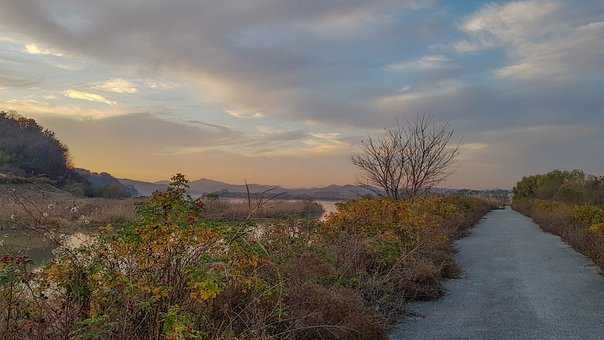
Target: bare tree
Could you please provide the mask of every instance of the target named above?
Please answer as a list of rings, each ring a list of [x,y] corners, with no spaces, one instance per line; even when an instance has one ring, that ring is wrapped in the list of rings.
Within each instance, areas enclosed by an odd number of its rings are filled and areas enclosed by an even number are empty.
[[[407,142],[404,135],[404,131],[399,124],[396,128],[387,129],[385,135],[379,138],[368,137],[367,141],[362,141],[361,152],[352,156],[352,161],[355,166],[360,169],[363,174],[365,187],[369,189],[375,186],[381,189],[386,196],[395,199],[399,199],[401,192],[401,186],[404,175],[404,155],[401,151],[407,148]]]
[[[454,133],[454,130],[446,123],[439,122],[426,115],[419,115],[415,121],[406,126],[407,147],[401,150],[405,159],[404,166],[405,192],[408,197],[415,197],[426,193],[435,186],[443,181],[450,175],[452,166],[460,151],[459,144],[452,145]]]
[[[378,138],[370,137],[362,143],[361,152],[353,155],[352,161],[355,166],[360,169],[364,178],[364,185],[369,188],[374,187],[380,188],[386,196],[395,199],[406,197],[412,198],[426,193],[450,174],[450,169],[459,153],[459,145],[451,145],[453,141],[454,131],[448,124],[438,122],[426,115],[418,115],[416,120],[405,124],[397,123],[394,128],[387,129],[384,135]]]
[[[245,182],[246,193],[248,208],[248,214],[247,219],[251,219],[257,212],[264,208],[265,205],[270,202],[285,194],[285,192],[274,192],[278,187],[271,187],[261,192],[257,193],[252,193],[249,185],[245,179],[244,184]]]

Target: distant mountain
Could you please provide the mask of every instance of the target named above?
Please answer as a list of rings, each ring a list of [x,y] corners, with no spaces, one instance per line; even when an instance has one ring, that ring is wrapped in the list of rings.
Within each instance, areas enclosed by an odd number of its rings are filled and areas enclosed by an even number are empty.
[[[218,192],[238,194],[246,193],[246,188],[244,184],[240,185],[226,183],[209,179],[202,178],[202,179],[190,182],[191,192],[194,194],[202,194]],[[256,193],[264,191],[273,187],[268,185],[249,184],[250,192]],[[286,189],[278,187],[274,187],[278,191],[282,191]]]
[[[276,186],[253,184],[248,184],[251,193],[261,193],[270,189],[270,194],[275,194],[280,193],[279,198],[294,199],[340,200],[351,199],[366,195],[374,195],[373,192],[362,187],[351,185],[332,185],[324,187],[312,188],[287,188]],[[203,178],[189,183],[190,187],[189,193],[194,196],[198,196],[210,193],[216,193],[223,197],[244,197],[247,193],[245,184],[237,185]],[[147,196],[156,191],[163,191],[167,189],[168,181],[148,182],[126,179],[120,179],[121,183],[135,188],[141,196]]]
[[[125,179],[118,179],[121,183],[127,186],[133,187],[137,192],[137,196],[150,196],[153,192],[158,191],[164,191],[168,188],[168,184],[160,182],[155,183],[135,180]]]
[[[371,191],[364,187],[353,185],[330,185],[325,187],[311,188],[289,189],[288,194],[297,197],[305,197],[322,200],[345,200],[357,198],[363,196],[375,196],[375,191]]]
[[[139,196],[140,195],[138,191],[134,186],[122,183],[122,182],[108,173],[103,172],[99,173],[94,172],[84,169],[77,168],[73,171],[86,180],[89,185],[88,190],[90,195],[95,197],[118,198]]]
[[[323,187],[307,188],[285,188],[280,186],[276,186],[253,184],[249,184],[250,193],[261,193],[265,191],[271,190],[269,195],[280,193],[279,198],[288,199],[334,200],[335,201],[348,200],[364,196],[375,196],[378,189],[370,190],[362,186],[352,185],[331,185]],[[222,197],[246,197],[246,188],[244,184],[238,185],[203,178],[189,183],[190,187],[189,193],[193,196],[199,196],[210,193],[216,193]],[[155,191],[163,191],[167,189],[168,185],[168,181],[148,182],[125,179],[119,179],[123,184],[134,187],[141,196],[149,196]],[[509,193],[509,190],[474,190],[439,188],[433,188],[434,193],[446,195],[457,194],[488,197],[498,195],[505,195]]]

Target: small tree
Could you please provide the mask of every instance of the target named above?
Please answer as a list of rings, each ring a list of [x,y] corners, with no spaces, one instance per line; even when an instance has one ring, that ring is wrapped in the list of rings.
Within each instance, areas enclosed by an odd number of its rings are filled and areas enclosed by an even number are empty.
[[[364,180],[364,184],[369,187],[374,186],[380,188],[386,196],[396,200],[404,197],[413,198],[427,193],[436,185],[444,181],[450,173],[451,167],[459,153],[459,145],[452,145],[454,130],[445,123],[440,123],[425,115],[419,115],[414,121],[403,124],[399,122],[393,128],[387,129],[384,135],[378,138],[370,137],[362,143],[361,152],[352,156],[352,163],[361,170]]]
[[[452,145],[454,133],[454,130],[446,123],[439,122],[426,115],[419,115],[414,122],[409,123],[406,127],[406,137],[407,139],[406,148],[401,149],[402,157],[405,161],[403,165],[404,168],[405,190],[407,196],[412,197],[425,194],[435,186],[442,182],[450,175],[452,166],[459,153],[459,145]]]
[[[380,138],[367,137],[367,140],[362,142],[361,148],[361,152],[352,156],[352,161],[355,166],[360,169],[364,178],[363,184],[368,188],[377,187],[381,189],[386,196],[395,199],[400,199],[402,181],[405,175],[404,158],[403,150],[407,148],[407,141],[404,135],[404,131],[400,125],[391,129],[387,129],[384,135]]]

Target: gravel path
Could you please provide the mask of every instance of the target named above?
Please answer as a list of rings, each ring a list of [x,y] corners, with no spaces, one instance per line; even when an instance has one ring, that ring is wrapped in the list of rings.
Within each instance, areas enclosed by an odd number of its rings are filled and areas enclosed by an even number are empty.
[[[446,283],[447,294],[442,298],[432,302],[411,304],[410,310],[413,316],[409,317],[391,333],[391,339],[604,339],[604,279],[591,261],[560,241],[558,237],[541,231],[531,220],[511,210],[492,211],[473,231],[471,235],[459,241],[457,259],[465,273],[461,279],[451,280]]]

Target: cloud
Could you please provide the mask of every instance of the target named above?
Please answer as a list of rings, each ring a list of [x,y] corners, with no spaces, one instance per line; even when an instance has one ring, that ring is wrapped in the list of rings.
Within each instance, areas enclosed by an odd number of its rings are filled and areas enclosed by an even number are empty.
[[[401,74],[406,76],[410,76],[415,82],[424,84],[442,81],[446,79],[451,79],[461,75],[465,69],[460,64],[448,56],[441,54],[430,54],[414,60],[406,60],[390,64],[385,67],[386,70]]]
[[[261,126],[257,127],[257,133],[244,133],[240,131],[234,131],[227,127],[195,121],[194,123],[207,127],[214,127],[228,134],[229,138],[222,143],[191,145],[183,145],[165,149],[164,154],[192,155],[212,150],[219,150],[252,158],[263,157],[304,157],[324,155],[333,155],[350,154],[352,145],[338,133],[330,132],[310,132],[302,130],[284,130]]]
[[[393,42],[413,36],[420,31],[425,38],[433,27],[420,21],[402,25],[395,19],[397,14],[413,12],[434,6],[435,0],[393,0],[330,2],[302,2],[294,0],[265,0],[250,2],[226,1],[210,6],[204,2],[150,0],[141,11],[138,1],[106,1],[87,4],[71,0],[58,0],[51,3],[41,0],[25,0],[5,5],[0,15],[0,24],[9,30],[63,51],[126,67],[135,65],[143,73],[164,73],[197,86],[200,101],[206,105],[243,117],[262,115],[295,120],[311,119],[328,121],[348,109],[352,105],[329,99],[322,99],[326,88],[337,86],[342,73],[347,73],[350,83],[361,85],[366,80],[367,62],[373,48],[384,49],[380,39],[386,37]],[[340,87],[341,95],[353,95],[347,90]],[[366,46],[359,56],[359,44]],[[344,61],[340,58],[345,52],[349,55]],[[357,96],[359,103],[366,99]]]
[[[313,133],[297,130],[264,131],[259,133],[244,133],[231,128],[202,121],[187,122],[167,119],[148,114],[131,114],[100,119],[76,119],[51,115],[36,116],[42,125],[56,132],[57,137],[68,146],[76,165],[98,171],[110,171],[114,176],[155,180],[164,179],[177,172],[186,173],[192,180],[203,177],[224,180],[235,183],[242,183],[245,178],[261,183],[304,186],[350,183],[354,181],[354,171],[349,164],[349,151],[342,147],[338,150],[328,144],[339,144],[340,135],[330,133]]]
[[[465,53],[481,51],[487,49],[487,46],[489,46],[489,43],[485,41],[481,42],[472,42],[467,40],[463,40],[455,43],[453,45],[454,50],[461,53]]]
[[[175,89],[179,87],[179,85],[173,82],[162,81],[152,80],[146,80],[144,83],[147,87],[151,89],[162,90],[171,90]]]
[[[62,57],[63,53],[59,52],[49,49],[39,47],[37,44],[31,43],[25,45],[25,52],[35,55],[49,55],[57,57]]]
[[[138,92],[137,86],[133,83],[127,80],[116,78],[117,79],[112,79],[93,87],[96,89],[108,92],[123,94],[133,94]]]
[[[6,76],[0,75],[0,89],[3,88],[15,88],[30,87],[35,85],[39,83],[39,81],[30,79],[18,78],[19,77]]]
[[[286,131],[273,131],[265,129],[261,129],[263,132],[253,138],[252,142],[244,146],[244,148],[249,148],[247,154],[252,157],[279,157],[283,156],[300,158],[303,157],[329,155],[349,155],[352,149],[351,144],[344,139],[340,133],[332,132],[307,132],[298,130]]]
[[[486,48],[515,41],[521,43],[525,41],[527,37],[539,35],[543,36],[549,32],[557,29],[553,22],[548,21],[560,8],[560,3],[555,0],[528,0],[523,1],[516,1],[500,4],[487,4],[466,20],[462,27],[465,32],[477,34],[480,43]],[[547,23],[544,27],[543,23]]]
[[[92,93],[76,90],[70,89],[65,91],[64,95],[69,98],[87,101],[101,103],[109,105],[115,105],[116,102],[110,100],[100,95]]]
[[[441,82],[418,88],[406,87],[402,89],[397,93],[378,98],[375,103],[377,107],[386,112],[400,112],[401,115],[408,116],[413,116],[422,111],[422,107],[431,112],[429,103],[438,101],[438,98],[457,97],[463,90],[463,85],[454,81],[443,81]],[[417,110],[414,114],[412,110]],[[439,110],[438,114],[442,113]]]
[[[29,44],[25,45],[25,52],[31,54],[50,55],[56,57],[62,57],[63,53],[52,50],[46,48],[42,48],[35,44]]]
[[[488,148],[489,146],[488,144],[484,143],[466,143],[460,145],[460,149],[462,152],[467,151],[475,151],[484,150]]]
[[[110,110],[103,110],[78,107],[79,106],[62,105],[55,103],[49,103],[45,101],[30,99],[11,99],[9,100],[0,101],[0,106],[2,110],[15,111],[27,115],[33,115],[31,114],[42,116],[52,115],[60,117],[66,117],[91,118],[96,119],[127,114],[119,109],[113,108]],[[56,98],[48,98],[44,100],[52,100]]]
[[[260,112],[252,112],[238,111],[226,109],[226,113],[229,115],[236,118],[260,118],[264,117],[264,114]]]
[[[506,51],[508,64],[495,72],[498,77],[516,79],[538,79],[571,80],[593,75],[593,71],[604,68],[604,16],[602,12],[604,5],[596,5],[586,1],[528,0],[486,5],[463,23],[462,30],[470,37],[455,44],[455,48],[460,52],[471,52],[500,47]]]
[[[490,183],[511,183],[515,175],[557,162],[576,164],[580,154],[595,153],[604,140],[596,134],[584,135],[563,142],[550,140],[553,134],[576,134],[575,125],[604,128],[604,96],[600,95],[604,74],[604,2],[596,0],[546,0],[492,1],[477,7],[458,1],[447,2],[392,0],[309,1],[277,0],[203,2],[184,0],[147,0],[142,8],[137,0],[110,0],[85,3],[74,0],[25,0],[6,2],[0,12],[0,31],[20,39],[8,39],[0,47],[0,86],[4,100],[0,105],[38,114],[97,118],[136,112],[150,112],[183,119],[170,121],[165,134],[153,127],[165,125],[152,119],[106,120],[96,125],[81,119],[69,126],[89,133],[70,132],[58,125],[74,144],[83,143],[77,157],[110,169],[113,163],[145,173],[161,171],[180,167],[219,174],[219,161],[224,172],[249,171],[265,178],[294,175],[266,171],[279,166],[319,169],[321,164],[338,179],[349,170],[348,154],[355,137],[380,130],[397,120],[427,113],[452,124],[465,143],[463,172],[471,179],[456,178],[453,183]],[[113,157],[103,164],[84,153],[86,148],[102,154],[101,148],[85,141],[92,128],[107,132],[108,125],[136,130],[133,137],[151,128],[157,141],[150,149],[128,138],[120,141],[132,150],[110,149],[128,157],[125,162]],[[82,67],[66,72],[55,67],[45,73],[43,67],[69,58],[41,58],[23,53],[24,42],[36,42],[37,51],[59,51]],[[49,103],[42,95],[63,92],[70,88],[78,101],[60,97]],[[525,133],[512,133],[523,126],[557,126],[557,129],[534,129]],[[24,99],[26,87],[40,87],[43,93]],[[338,158],[338,169],[330,169],[329,158]],[[585,161],[594,169],[598,166],[596,158]],[[502,135],[485,135],[482,131],[501,131]],[[274,128],[253,130],[258,123]],[[21,70],[5,73],[4,66]]]
[[[447,56],[441,55],[427,55],[417,60],[411,61],[404,61],[397,63],[388,65],[387,69],[394,71],[419,71],[446,70],[457,69],[461,67]]]

